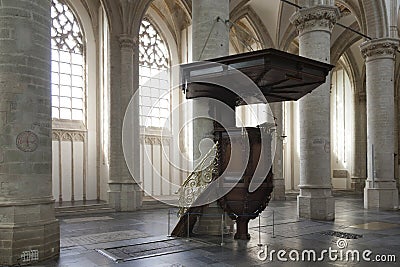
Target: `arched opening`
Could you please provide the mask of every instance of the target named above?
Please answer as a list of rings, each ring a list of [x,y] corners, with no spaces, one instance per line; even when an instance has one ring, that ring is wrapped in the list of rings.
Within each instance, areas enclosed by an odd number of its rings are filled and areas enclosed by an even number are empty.
[[[51,45],[52,52],[51,67],[52,75],[51,79],[52,85],[53,151],[52,171],[53,185],[53,194],[59,203],[100,199],[100,184],[97,169],[96,157],[97,153],[97,83],[96,46],[94,34],[89,14],[80,1],[52,0],[51,15],[52,24],[51,33],[52,40]]]
[[[139,101],[140,109],[140,125],[147,130],[150,128],[156,129],[165,128],[169,128],[168,121],[170,110],[170,79],[169,75],[170,61],[169,50],[165,42],[149,19],[145,18],[142,21],[139,33],[139,73],[140,97]]]
[[[139,97],[141,137],[141,183],[146,195],[157,196],[170,195],[173,193],[169,185],[170,175],[171,170],[166,156],[164,152],[170,153],[169,147],[164,145],[170,141],[171,137],[170,131],[172,120],[170,120],[171,101],[170,78],[170,53],[167,45],[156,26],[147,16],[141,22],[139,34],[139,87],[140,97]]]
[[[141,162],[140,177],[145,196],[168,197],[172,196],[177,197],[175,192],[185,178],[185,174],[178,168],[180,152],[174,153],[174,150],[179,149],[183,146],[185,136],[179,130],[185,112],[179,107],[183,100],[180,90],[172,87],[170,68],[182,62],[182,58],[187,58],[187,51],[182,48],[186,46],[188,21],[186,12],[181,2],[172,2],[161,0],[156,0],[151,3],[142,20],[139,35],[139,53],[140,119],[141,139],[140,146]]]
[[[332,73],[331,86],[331,158],[332,184],[334,189],[351,189],[351,180],[350,180],[353,164],[354,124],[354,90],[350,78],[348,68],[341,59]]]

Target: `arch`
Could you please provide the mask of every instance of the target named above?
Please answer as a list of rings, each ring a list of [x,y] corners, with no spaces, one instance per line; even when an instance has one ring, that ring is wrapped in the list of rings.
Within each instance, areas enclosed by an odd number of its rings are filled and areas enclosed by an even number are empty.
[[[178,0],[182,5],[183,6],[185,11],[186,11],[189,18],[193,17],[192,16],[192,1],[190,0]]]
[[[86,125],[86,104],[87,100],[86,95],[87,90],[86,77],[86,60],[87,42],[81,19],[73,6],[68,2],[57,0],[52,0],[51,17],[52,24],[51,33],[52,37],[51,42],[52,58],[51,65],[52,72],[52,114],[53,120],[58,120],[63,119],[75,121],[81,121]]]
[[[365,17],[362,15],[364,14],[362,9],[359,8],[356,3],[352,1],[336,0],[335,1],[335,2],[338,6],[339,5],[346,7],[351,13],[354,17],[358,25],[358,29],[356,30],[360,31],[365,34],[367,33],[366,25],[365,21]]]
[[[139,85],[140,93],[139,101],[140,109],[140,125],[145,127],[168,128],[171,125],[164,125],[168,120],[170,109],[170,100],[171,102],[169,68],[171,63],[170,56],[169,47],[154,23],[146,16],[142,21],[139,35],[139,73],[140,81]]]
[[[349,31],[344,31],[340,36],[340,38],[337,38],[336,41],[332,44],[331,49],[331,64],[335,65],[335,64],[340,58],[351,46],[362,38],[361,36],[353,32]],[[357,23],[358,22],[354,22],[350,27],[356,30],[359,30]]]
[[[242,53],[250,51],[259,50],[265,48],[265,44],[257,35],[250,21],[245,17],[243,17],[230,25],[230,31],[229,35],[230,43],[230,47],[232,47],[236,53]]]
[[[132,13],[136,15],[132,16],[131,21],[129,21],[130,29],[131,29],[130,34],[133,34],[133,36],[137,36],[140,28],[141,22],[145,15],[151,8],[152,3],[157,0],[146,0],[138,3],[135,7],[136,12]],[[184,12],[187,16],[191,18],[191,5],[192,4],[187,1],[183,0],[178,0],[180,1],[170,1],[177,4]],[[153,12],[154,17],[155,17],[161,18],[160,13],[156,16],[155,16]],[[160,19],[156,22],[160,22],[164,20]],[[162,0],[168,3],[170,3],[165,0]],[[171,34],[174,31],[170,30]],[[175,17],[172,18],[176,19]]]
[[[361,74],[357,65],[357,62],[351,50],[347,50],[349,51],[344,52],[342,56],[342,59],[345,63],[348,69],[349,73],[350,80],[351,80],[355,95],[364,94],[365,94],[365,89],[360,81],[362,80],[362,74]]]
[[[177,38],[177,36],[173,34],[171,27],[167,24],[156,10],[150,5],[146,11],[145,14],[142,19],[146,17],[152,22],[153,26],[157,29],[159,34],[160,34],[167,45],[170,54],[171,66],[179,64],[181,61],[181,57],[179,51],[179,44]]]
[[[338,61],[336,68],[332,71],[331,94],[331,140],[332,144],[331,157],[332,183],[335,188],[342,189],[349,189],[350,187],[351,181],[348,174],[351,174],[353,170],[354,148],[354,126],[356,122],[355,118],[355,90],[351,75],[351,66],[348,65],[344,56],[342,56]],[[346,170],[346,177],[336,176],[335,174],[335,170]]]
[[[171,31],[175,36],[179,36],[182,28],[186,28],[190,25],[191,15],[190,11],[188,10],[188,6],[181,1],[153,0],[147,10],[152,9],[158,13],[159,17],[161,17],[163,21],[167,24]]]
[[[85,56],[86,64],[85,68],[86,80],[85,84],[86,90],[86,114],[96,114],[97,112],[96,104],[97,98],[97,80],[98,76],[97,72],[98,68],[97,57],[97,43],[96,43],[94,26],[89,12],[81,0],[66,0],[65,2],[73,9],[76,16],[80,23],[85,39],[86,43]],[[89,131],[96,131],[97,124],[97,120],[86,120],[86,126]]]
[[[166,91],[164,87],[152,88],[161,92],[168,93],[168,99],[161,94],[160,102],[151,102],[153,109],[158,109],[163,112],[159,117],[156,113],[142,111],[141,115],[146,115],[142,118],[153,120],[153,115],[156,119],[155,125],[151,122],[142,119],[140,127],[140,131],[141,145],[140,143],[142,165],[140,169],[141,175],[141,181],[147,193],[149,192],[153,195],[170,195],[174,194],[163,185],[167,181],[173,181],[182,174],[175,170],[166,161],[165,153],[172,157],[173,146],[170,145],[172,139],[179,138],[176,136],[172,136],[172,128],[179,124],[180,117],[173,114],[168,115],[170,125],[164,125],[162,121],[165,114],[176,108],[181,100],[180,91],[176,90]],[[181,28],[186,22],[177,21],[179,16],[183,14],[188,20],[188,15],[187,10],[179,10],[175,15],[170,8],[183,8],[181,5],[172,7],[168,5],[162,0],[150,3],[141,20],[145,19],[149,21],[161,37],[168,49],[169,59],[169,65],[172,66],[181,63]],[[166,71],[151,79],[156,79],[160,78],[160,85],[162,79],[170,73]],[[155,98],[148,97],[146,91],[141,91],[141,99],[151,100]],[[150,148],[155,158],[146,156],[149,149]],[[145,109],[147,108],[145,102],[140,100],[140,105]],[[168,111],[165,105],[168,100]],[[153,168],[146,168],[145,166],[153,166]],[[171,86],[171,76],[169,80]],[[161,143],[163,145],[161,150]]]
[[[344,53],[343,53],[337,61],[337,63],[336,65],[344,69],[346,72],[351,82],[352,91],[354,94],[357,92],[356,83],[358,75],[357,77],[357,75],[358,71],[356,67],[355,69],[352,64],[355,63],[351,61],[351,56],[346,52]]]
[[[110,32],[116,35],[125,34],[133,36],[137,36],[140,27],[140,23],[148,7],[153,0],[131,1],[121,0],[123,1],[107,0],[100,0],[105,12],[108,22]]]
[[[373,38],[379,38],[388,36],[388,32],[387,13],[384,0],[367,1],[363,1],[359,0],[359,3],[362,8],[363,9],[366,23],[366,29],[367,35]]]
[[[294,25],[291,24],[287,29],[284,34],[279,48],[280,49],[284,51],[289,51],[290,47],[295,39],[298,37],[298,34],[296,29]],[[298,48],[298,45],[297,46]]]
[[[75,142],[74,145],[76,160],[73,161],[77,168],[82,170],[79,175],[75,175],[76,181],[75,185],[80,187],[83,195],[75,195],[75,200],[84,199],[100,199],[100,195],[98,192],[100,185],[98,178],[97,160],[98,150],[97,146],[98,136],[98,111],[97,107],[98,93],[98,63],[97,59],[98,51],[98,44],[96,40],[97,32],[97,17],[93,18],[92,13],[97,13],[95,2],[91,2],[90,5],[84,0],[62,0],[73,12],[77,21],[79,22],[85,41],[84,53],[85,59],[84,65],[85,69],[84,78],[85,76],[85,92],[84,96],[86,104],[85,109],[85,116],[92,118],[84,120],[86,124],[78,123],[72,123],[66,124],[62,121],[53,121],[54,131],[60,131],[69,136],[74,132],[85,137],[80,138],[81,142]],[[65,156],[73,152],[66,152],[64,147],[62,150],[53,148],[53,164],[71,164]],[[53,173],[53,192],[57,192],[62,193],[55,187],[58,183],[59,173]],[[58,140],[56,132],[53,142],[60,142],[60,146],[56,145],[56,147],[61,147],[62,139]],[[62,163],[58,161],[60,153],[64,154],[59,158],[63,158]],[[77,152],[82,150],[82,154]],[[86,188],[82,185],[86,183]]]
[[[294,25],[293,24],[289,24],[285,31],[280,39],[279,48],[280,49],[284,51],[288,51],[292,45],[294,40],[298,37],[298,34],[296,29]],[[347,7],[355,17],[356,21],[351,27],[356,30],[360,31],[360,25],[364,25],[360,22],[362,21],[361,17],[360,12],[354,5],[351,1],[346,2],[340,1],[336,1],[334,2],[339,3]],[[349,36],[360,39],[362,37],[356,37],[359,36],[349,31],[345,31],[345,33]],[[351,45],[358,40],[352,41],[350,45],[348,46],[352,46]],[[283,8],[282,7],[281,12],[283,12]],[[336,62],[340,56],[335,60]],[[334,27],[338,27],[336,24]],[[334,48],[333,44],[331,47]],[[367,31],[363,31],[361,32],[365,32]],[[345,41],[347,40],[343,40],[341,41]],[[341,52],[340,55],[342,54]]]
[[[240,5],[231,12],[230,16],[230,20],[235,23],[240,20],[242,19],[246,19],[249,23],[251,25],[252,29],[256,34],[257,39],[261,41],[262,43],[263,48],[271,47],[275,47],[273,40],[270,35],[267,29],[260,18],[251,6],[247,5],[243,7]]]
[[[118,14],[118,2],[116,1],[104,0],[100,0],[102,6],[105,12],[105,16],[107,19],[110,33],[111,31],[118,32],[122,32],[122,25],[121,27],[122,21],[120,20],[120,16],[116,15]]]
[[[293,24],[289,22],[289,17],[297,11],[296,8],[290,5],[281,2],[279,6],[278,25],[277,39],[278,49],[285,51],[288,51],[293,41],[298,35],[296,28]],[[288,23],[286,27],[286,29],[284,29],[284,22]],[[295,4],[299,4],[297,0],[296,0]]]

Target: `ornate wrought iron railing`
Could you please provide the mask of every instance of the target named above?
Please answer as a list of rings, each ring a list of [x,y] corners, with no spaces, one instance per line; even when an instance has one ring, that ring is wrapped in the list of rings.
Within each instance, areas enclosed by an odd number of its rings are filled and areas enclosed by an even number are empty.
[[[205,190],[208,185],[213,179],[213,175],[217,173],[218,169],[218,142],[213,145],[213,146],[201,160],[183,183],[180,189],[175,193],[179,195],[179,201],[178,201],[180,208],[177,214],[179,218],[180,217],[185,214],[190,207],[201,193]]]

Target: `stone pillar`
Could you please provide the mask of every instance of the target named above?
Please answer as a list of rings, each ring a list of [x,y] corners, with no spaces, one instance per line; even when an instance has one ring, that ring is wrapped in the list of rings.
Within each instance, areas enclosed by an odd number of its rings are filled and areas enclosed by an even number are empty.
[[[273,167],[274,180],[273,178],[274,183],[274,187],[272,195],[274,200],[286,200],[285,193],[285,185],[283,165],[283,126],[284,128],[283,121],[283,103],[271,103],[270,106],[276,120],[277,125],[276,134],[276,143],[274,159],[272,169]]]
[[[192,49],[193,61],[197,61],[229,55],[229,31],[226,27],[224,21],[229,19],[229,0],[192,0]],[[193,133],[193,152],[194,166],[202,157],[199,147],[200,142],[204,139],[209,139],[213,140],[213,121],[206,118],[195,118],[204,114],[208,114],[215,111],[207,99],[194,99],[193,102]],[[224,212],[215,201],[202,210],[205,215],[200,218],[198,226],[196,230],[197,234],[213,234],[217,235],[221,234],[221,230],[220,215]],[[203,142],[202,145],[208,147],[202,147],[201,151],[203,154],[208,152],[211,147],[211,142]]]
[[[140,160],[131,159],[134,163],[133,170],[134,174],[137,178],[135,182],[128,168],[124,157],[122,145],[122,126],[125,113],[131,99],[138,87],[133,85],[135,82],[134,77],[138,77],[138,69],[134,67],[138,65],[137,54],[138,46],[133,36],[122,34],[112,41],[111,47],[112,49],[111,53],[116,53],[116,57],[111,56],[112,60],[111,77],[111,92],[110,96],[111,100],[110,133],[110,169],[109,188],[108,192],[109,198],[109,205],[118,211],[133,211],[140,207],[142,203],[142,190],[136,181],[139,181],[140,169]],[[132,149],[137,152],[132,155],[140,155],[140,150],[139,127],[139,114],[135,108],[136,115],[132,116],[134,121],[130,122],[135,127],[131,127],[132,131]],[[135,107],[138,107],[138,99],[135,97]]]
[[[193,61],[203,60],[221,56],[225,56],[229,54],[229,32],[226,27],[224,21],[229,19],[229,0],[221,0],[217,1],[209,0],[193,0],[192,7],[192,11],[193,15],[192,20],[192,49]],[[220,21],[216,20],[220,17]]]
[[[367,146],[367,136],[366,131],[367,126],[366,109],[366,94],[358,92],[355,96],[354,103],[355,107],[354,118],[354,143],[353,164],[351,176],[351,188],[356,192],[363,192],[367,175],[366,176]]]
[[[367,107],[367,177],[366,185],[364,191],[364,209],[374,208],[391,209],[398,207],[398,192],[394,176],[394,156],[395,152],[394,119],[394,73],[395,63],[394,59],[398,45],[398,39],[382,38],[364,42],[361,46],[361,50],[366,62],[366,85]],[[374,153],[371,151],[374,146]]]
[[[298,199],[298,216],[304,218],[322,220],[333,220],[335,216],[334,203],[334,199],[332,195],[330,149],[330,75],[328,75],[326,82],[315,90],[310,94],[304,97],[299,101],[300,111],[300,192]],[[336,7],[329,5],[321,5],[298,10],[291,18],[291,22],[296,26],[299,32],[299,54],[303,56],[324,62],[330,63],[331,31],[336,20],[339,16],[339,12]]]
[[[226,27],[224,21],[229,19],[229,0],[222,0],[218,1],[210,0],[192,0],[192,49],[193,61],[197,61],[229,55],[229,31]],[[213,139],[213,121],[209,119],[195,117],[201,114],[208,114],[212,108],[207,99],[193,99],[193,115],[195,119],[193,133],[193,152],[194,160],[198,159],[201,155],[200,154],[199,145],[202,139],[207,138]],[[208,152],[207,147],[203,151]]]
[[[17,264],[23,253],[31,259],[43,260],[58,256],[59,252],[59,224],[55,218],[54,201],[52,194],[52,131],[51,108],[51,63],[50,30],[51,26],[50,13],[50,0],[44,1],[16,1],[1,1],[0,6],[0,156],[0,264],[11,265]]]

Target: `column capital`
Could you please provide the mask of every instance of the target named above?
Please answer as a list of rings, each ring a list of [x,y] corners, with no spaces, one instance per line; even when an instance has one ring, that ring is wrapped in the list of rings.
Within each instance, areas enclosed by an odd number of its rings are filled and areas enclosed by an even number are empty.
[[[121,49],[128,49],[133,50],[133,49],[138,43],[138,38],[133,36],[134,35],[126,34],[120,34],[119,37],[119,41]]]
[[[299,10],[291,16],[290,20],[292,24],[294,24],[298,30],[300,35],[306,32],[315,31],[331,31],[338,18],[340,17],[340,12],[338,8],[334,6],[326,5],[319,5],[308,8],[304,8]]]
[[[366,41],[361,44],[360,46],[361,52],[364,58],[368,60],[368,59],[383,58],[394,58],[396,52],[399,45],[399,41],[398,39],[390,38],[378,38],[380,39],[375,39]]]

